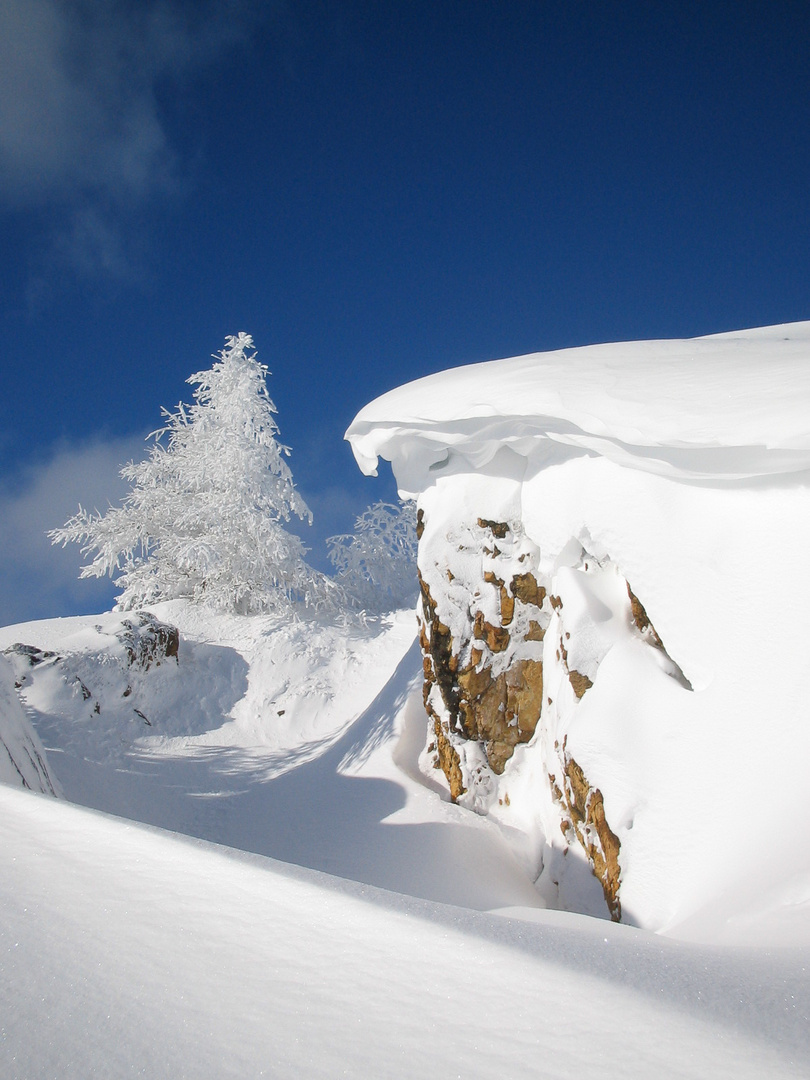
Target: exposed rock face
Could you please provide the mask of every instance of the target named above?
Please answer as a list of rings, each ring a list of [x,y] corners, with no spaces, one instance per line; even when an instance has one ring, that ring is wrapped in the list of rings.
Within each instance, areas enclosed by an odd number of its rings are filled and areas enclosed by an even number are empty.
[[[603,793],[568,746],[568,734],[581,702],[598,684],[598,666],[616,641],[636,637],[663,655],[669,674],[685,683],[679,668],[671,661],[641,602],[608,557],[596,558],[573,540],[565,562],[545,567],[539,552],[517,523],[478,517],[454,530],[441,547],[431,543],[429,559],[420,547],[421,633],[424,673],[424,703],[431,721],[432,764],[446,776],[452,799],[481,813],[510,802],[506,788],[516,747],[539,739],[563,844],[580,846],[602,888],[611,919],[621,919],[621,843],[610,823]],[[430,523],[419,510],[419,535],[429,532]]]
[[[553,775],[548,776],[552,792],[563,813],[560,830],[568,843],[579,842],[586,853],[594,874],[601,883],[610,915],[614,921],[621,921],[621,906],[619,895],[621,868],[619,863],[620,841],[606,821],[602,792],[590,784],[583,770],[567,750],[564,743],[561,751],[558,745],[562,767],[563,786],[561,790]]]
[[[40,664],[49,660],[58,660],[59,658],[55,652],[43,650],[35,646],[29,645],[22,643],[15,643],[4,650],[4,655],[21,658],[31,667],[35,667]]]
[[[442,718],[442,711],[458,716],[458,695],[454,688],[457,660],[452,653],[452,640],[449,629],[441,622],[436,613],[436,605],[420,572],[419,577],[423,617],[421,623],[420,640],[423,656],[423,699],[426,711],[432,720],[435,737],[436,765],[442,769],[450,786],[451,797],[455,802],[466,790],[463,783],[459,756],[449,738],[449,724]],[[445,710],[437,707],[434,691],[438,691]]]
[[[522,554],[508,524],[480,519],[465,532],[464,554],[477,553],[478,589],[470,579],[469,561],[444,575],[443,600],[451,596],[454,607],[447,622],[441,621],[429,583],[420,575],[422,598],[421,642],[425,661],[425,704],[435,725],[438,761],[450,783],[452,798],[457,799],[470,788],[470,777],[465,778],[457,743],[474,741],[484,749],[486,768],[500,776],[516,745],[530,741],[540,717],[543,689],[543,666],[539,646],[544,632],[540,620],[545,594],[530,571],[510,575],[511,562]],[[458,624],[460,619],[466,632],[453,636],[448,623]],[[438,689],[442,709],[436,707],[433,690]],[[517,655],[528,642],[529,655]],[[481,777],[481,762],[475,762],[476,775]]]

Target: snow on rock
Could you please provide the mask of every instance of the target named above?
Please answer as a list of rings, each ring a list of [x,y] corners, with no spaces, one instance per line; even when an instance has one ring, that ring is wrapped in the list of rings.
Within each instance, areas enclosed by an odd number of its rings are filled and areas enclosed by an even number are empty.
[[[45,751],[35,731],[25,714],[18,699],[14,665],[7,656],[0,655],[0,782],[51,795],[61,795],[61,788],[49,765]],[[23,666],[32,666],[50,661],[51,657],[36,650],[20,647],[11,650],[12,657],[21,659]]]
[[[789,904],[810,919],[810,854],[799,840],[810,821],[810,787],[781,780],[794,762],[810,760],[810,655],[806,626],[810,581],[803,554],[810,542],[810,322],[689,340],[610,344],[521,357],[442,372],[388,393],[363,409],[346,434],[362,469],[373,473],[380,455],[391,461],[402,494],[418,495],[425,704],[429,718],[422,768],[446,779],[451,798],[501,824],[507,837],[522,837],[522,855],[548,903],[685,935],[721,937],[731,927],[774,918]]]
[[[810,393],[810,371],[806,361],[810,335],[810,321],[693,339],[610,343],[481,363],[428,376],[375,399],[358,414],[346,434],[362,471],[373,475],[379,456],[391,461],[401,490],[414,495],[423,489],[426,470],[452,471],[457,460],[481,469],[505,446],[540,467],[581,455],[601,456],[632,468],[681,478],[735,479],[802,471],[810,467],[810,435],[807,429],[806,402]]]
[[[82,756],[91,761],[115,759],[149,729],[172,731],[172,697],[179,688],[178,670],[180,641],[178,629],[145,612],[44,621],[0,630],[0,646],[11,637],[27,636],[31,644],[15,641],[5,647],[5,657],[12,666],[20,698],[40,734],[53,745],[49,724],[60,734],[53,750],[60,756],[68,747],[81,748]]]

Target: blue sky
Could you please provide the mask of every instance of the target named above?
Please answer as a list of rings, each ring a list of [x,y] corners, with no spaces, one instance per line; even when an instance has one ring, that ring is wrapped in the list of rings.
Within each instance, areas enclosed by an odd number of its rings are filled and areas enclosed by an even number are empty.
[[[7,0],[0,10],[0,267],[0,623],[110,607],[110,583],[77,582],[80,552],[51,550],[42,534],[82,504],[102,508],[124,493],[115,473],[160,422],[160,410],[191,396],[184,379],[207,364],[228,334],[247,331],[273,373],[269,385],[297,484],[315,513],[312,560],[322,564],[324,535],[347,530],[366,504],[394,494],[390,478],[375,482],[361,477],[341,436],[356,412],[379,392],[432,371],[468,362],[598,341],[701,334],[810,317],[810,63],[810,7],[805,3],[408,2],[108,0]]]

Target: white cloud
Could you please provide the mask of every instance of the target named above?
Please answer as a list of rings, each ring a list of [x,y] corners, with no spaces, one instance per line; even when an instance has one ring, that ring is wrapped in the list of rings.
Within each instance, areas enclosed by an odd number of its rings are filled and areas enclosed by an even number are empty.
[[[140,459],[146,451],[146,445],[140,436],[105,440],[98,439],[81,445],[62,445],[45,463],[26,467],[20,475],[0,489],[0,625],[38,618],[52,617],[84,611],[110,609],[115,595],[108,579],[79,581],[79,570],[84,560],[76,544],[63,549],[52,545],[45,532],[63,524],[81,503],[87,509],[105,510],[109,504],[118,504],[128,488],[118,475],[121,465],[132,458]]]
[[[249,27],[273,8],[266,3],[166,0],[5,0],[0,6],[0,202],[8,208],[56,207],[64,209],[65,220],[59,230],[56,261],[64,264],[66,251],[75,251],[75,271],[121,275],[120,241],[115,235],[122,212],[143,205],[146,200],[178,189],[181,171],[177,155],[162,120],[155,91],[169,79],[178,87],[195,72],[245,36]]]
[[[144,194],[148,189],[166,184],[173,167],[155,105],[152,86],[170,57],[171,49],[152,49],[154,33],[149,26],[137,27],[131,10],[115,0],[105,3],[61,3],[57,0],[9,0],[0,7],[0,173],[5,197],[13,201],[38,202],[44,197],[64,197],[79,190],[100,192],[118,198]]]

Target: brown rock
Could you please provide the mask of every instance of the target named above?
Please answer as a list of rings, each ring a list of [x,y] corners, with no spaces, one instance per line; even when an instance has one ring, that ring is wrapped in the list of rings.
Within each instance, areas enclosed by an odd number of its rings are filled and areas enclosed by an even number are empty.
[[[504,581],[490,571],[485,571],[484,576],[485,582],[495,585],[499,590],[501,622],[503,626],[509,625],[512,621],[514,615],[515,601],[513,597],[507,592]]]
[[[540,660],[524,660],[512,666],[506,673],[507,695],[507,712],[515,717],[521,736],[520,741],[528,741],[535,730],[541,714],[543,694],[543,666]]]
[[[592,687],[593,683],[587,676],[575,670],[569,670],[568,675],[571,685],[578,699],[582,698],[586,691]]]
[[[581,767],[563,746],[563,762],[566,790],[562,792],[550,776],[552,794],[562,806],[565,817],[562,826],[565,835],[573,832],[586,853],[595,875],[601,883],[606,902],[613,921],[621,921],[620,885],[621,869],[619,862],[620,841],[610,828],[605,816],[603,795],[600,790],[591,786]]]
[[[630,601],[632,622],[638,630],[651,645],[661,650],[674,666],[677,674],[675,676],[682,685],[689,690],[693,689],[692,685],[676,661],[671,657],[652,623],[643,605],[627,583],[627,590]]]
[[[627,584],[627,591],[630,599],[632,620],[641,633],[649,632],[655,646],[663,650],[663,645],[661,640],[650,620],[644,607],[632,590],[628,582]]]
[[[479,670],[477,664],[472,664],[458,674],[458,681],[461,697],[468,702],[481,698],[491,686],[492,682],[491,668],[487,666]]]
[[[477,522],[480,528],[490,530],[495,538],[500,539],[504,539],[509,531],[509,527],[507,523],[493,521],[486,519],[478,518]]]
[[[163,660],[172,658],[179,663],[179,633],[177,627],[160,622],[151,612],[136,612],[132,619],[122,620],[122,629],[115,635],[125,648],[129,665],[146,671],[153,665],[158,666]]]
[[[530,571],[513,577],[510,587],[512,595],[525,604],[541,607],[547,594],[545,588],[538,585],[536,578]]]
[[[451,799],[454,803],[466,791],[463,782],[459,756],[447,737],[443,725],[434,713],[433,718],[437,748],[438,764],[444,773],[449,783]]]
[[[510,638],[509,631],[502,627],[496,627],[485,620],[482,612],[477,612],[474,620],[473,634],[475,639],[484,641],[493,653],[503,652],[509,646]]]
[[[504,626],[510,625],[513,619],[515,607],[515,601],[508,593],[503,584],[500,587],[500,601],[501,621]]]
[[[452,638],[449,628],[441,622],[436,613],[436,606],[429,589],[421,574],[417,571],[420,586],[423,614],[423,619],[420,635],[420,642],[423,652],[423,666],[426,659],[430,662],[425,666],[426,681],[438,685],[445,704],[452,717],[456,717],[458,710],[458,698],[455,686],[455,678],[459,658],[454,654]]]
[[[542,661],[524,660],[494,678],[489,667],[478,670],[470,666],[459,674],[459,719],[466,737],[484,743],[489,764],[496,774],[501,774],[517,744],[529,741],[534,733],[539,719],[542,705],[543,681]]]
[[[421,539],[424,531],[424,512],[421,507],[417,512],[415,529],[416,533],[417,541]]]

